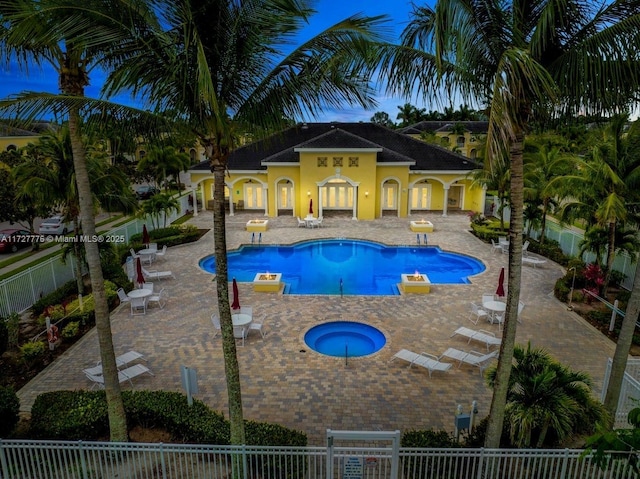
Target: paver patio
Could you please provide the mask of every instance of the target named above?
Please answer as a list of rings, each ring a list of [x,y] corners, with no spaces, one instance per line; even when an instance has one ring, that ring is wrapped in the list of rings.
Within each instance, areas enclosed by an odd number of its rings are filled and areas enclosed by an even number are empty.
[[[357,297],[283,295],[253,292],[252,285],[239,283],[241,304],[253,307],[255,317],[265,316],[266,339],[253,331],[243,347],[237,342],[245,419],[274,422],[306,432],[310,445],[323,445],[326,429],[379,430],[430,428],[453,430],[453,417],[458,403],[467,410],[474,399],[478,401],[480,418],[487,415],[492,395],[475,368],[465,366],[429,377],[427,369],[407,367],[407,362],[388,362],[400,348],[439,355],[449,347],[480,350],[477,344],[468,345],[462,337],[449,337],[459,325],[499,331],[497,325],[484,324],[475,326],[468,321],[469,301],[479,301],[482,294],[495,292],[500,268],[507,265],[507,256],[493,253],[493,248],[470,234],[468,218],[463,213],[446,216],[424,215],[435,224],[435,231],[429,235],[429,243],[451,251],[474,255],[486,264],[487,270],[473,278],[470,285],[434,285],[428,295]],[[213,252],[213,231],[196,243],[169,248],[166,259],[157,263],[158,269],[171,269],[178,279],[163,281],[171,296],[165,309],[152,308],[145,316],[130,317],[127,305],[111,315],[116,355],[132,349],[144,354],[154,375],[134,379],[133,389],[181,391],[180,365],[197,369],[200,393],[195,396],[213,408],[227,414],[227,398],[220,335],[215,337],[210,315],[217,310],[216,290],[211,275],[199,269],[197,261]],[[516,341],[546,347],[559,361],[592,375],[595,394],[600,395],[606,359],[614,354],[614,344],[552,296],[553,286],[563,269],[550,261],[536,268],[522,267],[522,300],[526,303]],[[374,240],[390,244],[416,244],[416,235],[409,230],[409,220],[389,217],[364,223],[344,218],[326,218],[322,229],[299,229],[295,218],[282,217],[269,219],[269,230],[262,234],[262,244],[291,243],[306,239],[343,237]],[[304,344],[303,335],[313,325],[332,319],[359,320],[383,330],[388,342],[382,350],[370,357],[345,359],[323,356],[312,351]],[[22,410],[28,412],[36,396],[47,390],[91,388],[81,370],[99,359],[97,335],[94,329],[18,392]],[[230,250],[252,240],[245,227],[252,214],[247,212],[227,219],[227,240]],[[212,228],[212,213],[204,211],[190,222],[202,228]]]

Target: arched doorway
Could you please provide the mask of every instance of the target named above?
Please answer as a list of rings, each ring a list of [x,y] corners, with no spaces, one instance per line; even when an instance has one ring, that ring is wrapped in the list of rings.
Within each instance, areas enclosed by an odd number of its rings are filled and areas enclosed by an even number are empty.
[[[382,187],[382,192],[380,200],[380,216],[399,216],[400,200],[400,182],[394,179],[384,180]]]

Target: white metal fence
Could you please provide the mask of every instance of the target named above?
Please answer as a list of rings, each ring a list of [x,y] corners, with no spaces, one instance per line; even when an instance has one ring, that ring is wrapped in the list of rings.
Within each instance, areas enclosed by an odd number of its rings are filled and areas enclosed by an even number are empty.
[[[640,406],[640,359],[628,359],[618,402],[618,406],[616,412],[614,427],[619,428],[629,428],[632,426],[627,422],[628,413],[633,409]],[[608,357],[606,366],[601,401],[604,402],[611,370],[612,363],[612,359]]]
[[[327,475],[327,448],[317,447],[215,446],[162,444],[0,440],[0,479],[105,479],[109,478],[164,479],[236,478],[241,479],[388,479],[394,476],[409,479],[489,479],[625,479],[638,477],[627,463],[630,454],[620,453],[603,469],[595,465],[591,456],[583,454],[582,450],[505,450],[483,449],[415,449],[401,448],[395,458],[391,447],[335,448],[332,478]],[[398,464],[398,471],[391,471],[391,463]]]
[[[70,255],[65,262],[62,261],[60,254],[1,281],[0,282],[0,317],[7,316],[13,312],[21,313],[28,309],[39,299],[43,296],[50,293],[75,277],[76,259]],[[130,241],[131,236],[142,232],[143,225],[147,225],[148,230],[152,230],[156,227],[151,218],[137,218],[109,231],[108,236],[123,236],[126,244]],[[188,203],[188,193],[178,197],[179,205],[178,211],[173,211],[166,217],[166,224],[169,225],[184,214],[189,208]],[[162,228],[165,223],[163,214],[158,225]]]

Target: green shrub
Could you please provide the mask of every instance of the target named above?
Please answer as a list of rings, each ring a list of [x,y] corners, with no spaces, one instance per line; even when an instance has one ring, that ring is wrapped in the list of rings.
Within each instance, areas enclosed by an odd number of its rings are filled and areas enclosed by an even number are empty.
[[[11,349],[17,347],[19,339],[20,323],[20,315],[14,312],[7,317],[4,322],[6,326],[7,330],[8,338],[8,343],[7,347]]]
[[[32,342],[28,342],[24,344],[20,347],[20,351],[22,359],[30,366],[34,365],[38,361],[42,360],[46,349],[45,343],[41,341],[34,341]]]
[[[20,403],[16,394],[12,388],[4,387],[0,386],[0,416],[2,419],[0,422],[0,438],[7,438],[12,434],[19,420],[19,413]]]
[[[79,333],[79,322],[70,322],[62,329],[61,333],[61,337],[64,339],[70,339],[76,337]]]
[[[68,296],[78,293],[76,280],[73,280],[66,283],[61,287],[49,294],[36,301],[32,307],[32,315],[35,317],[40,315],[45,309],[47,307],[51,305],[61,304]]]
[[[123,400],[129,428],[139,425],[148,428],[162,428],[171,434],[173,441],[191,443],[201,443],[225,445],[230,443],[230,425],[223,415],[212,410],[200,401],[194,400],[192,406],[188,406],[186,396],[182,393],[162,391],[123,391]],[[55,391],[42,394],[37,397],[32,408],[30,436],[35,439],[75,440],[79,439],[94,440],[108,433],[108,424],[105,391]],[[298,445],[306,445],[306,435],[277,425],[247,421],[246,426],[247,444]],[[261,466],[275,468],[266,458]]]
[[[606,311],[591,310],[587,314],[590,321],[599,324],[605,325],[609,326],[611,319],[611,313]]]
[[[445,431],[435,431],[431,429],[427,430],[410,430],[403,433],[401,439],[401,447],[418,448],[447,448],[460,447],[456,440],[450,434]],[[419,471],[420,477],[428,477],[433,478],[446,477],[447,467],[444,461],[435,460],[431,457],[417,456],[412,456],[407,458],[403,463],[406,477],[417,477],[416,473]]]
[[[0,355],[4,354],[7,350],[9,342],[9,333],[7,324],[8,320],[4,318],[0,318]]]

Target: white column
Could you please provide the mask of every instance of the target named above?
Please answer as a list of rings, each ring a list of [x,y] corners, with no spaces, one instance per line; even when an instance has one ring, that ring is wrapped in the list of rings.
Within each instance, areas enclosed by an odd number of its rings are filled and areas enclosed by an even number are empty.
[[[203,206],[203,210],[206,210],[205,195],[204,187],[204,183],[201,183],[201,201]]]
[[[268,203],[267,188],[265,187],[264,186],[262,196],[263,194],[263,202],[265,206],[264,216],[268,216]]]
[[[481,202],[480,200],[481,209],[480,214],[484,215],[485,211],[485,210],[487,186],[486,184],[482,186]]]
[[[352,215],[352,220],[357,220],[357,215],[358,195],[358,188],[357,186],[353,186],[354,198],[353,208]]]
[[[317,186],[318,199],[318,203],[317,207],[318,213],[318,218],[323,216],[323,211],[322,207],[323,203],[322,192],[322,187]]]
[[[407,216],[410,217],[411,215],[411,206],[412,192],[413,188],[407,188]]]
[[[229,200],[229,216],[234,216],[233,197],[233,190],[230,186],[229,191],[230,195]]]
[[[447,216],[448,198],[449,189],[449,185],[445,185],[443,186],[444,190],[443,211],[442,217],[446,217]]]
[[[199,215],[198,214],[197,201],[197,196],[196,191],[194,187],[192,187],[191,191],[191,195],[193,202],[193,213],[194,217]]]

